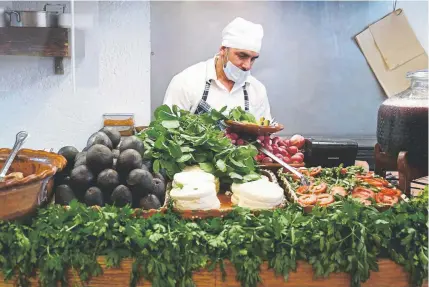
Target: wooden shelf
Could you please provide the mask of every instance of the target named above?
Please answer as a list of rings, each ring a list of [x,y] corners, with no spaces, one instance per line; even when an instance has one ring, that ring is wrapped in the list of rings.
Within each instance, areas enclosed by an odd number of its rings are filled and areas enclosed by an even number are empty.
[[[55,57],[55,64],[54,66],[56,74],[64,74],[62,66],[62,59],[65,57],[70,57],[69,44],[69,29],[65,28],[33,27],[2,27],[0,30],[0,55],[30,56],[49,57]]]
[[[314,273],[311,265],[302,261],[297,261],[297,271],[290,273],[289,281],[285,282],[281,276],[276,277],[273,270],[268,270],[268,265],[265,261],[262,265],[260,274],[263,283],[258,286],[295,287],[311,286],[328,287],[343,287],[350,286],[350,276],[345,273],[333,273],[327,278],[314,278]],[[379,268],[379,272],[372,272],[368,281],[362,284],[362,287],[368,287],[372,286],[383,287],[401,287],[410,286],[408,282],[409,278],[408,273],[404,271],[403,267],[388,259],[378,259]],[[124,259],[119,268],[106,268],[106,262],[104,257],[99,257],[99,262],[103,270],[103,274],[93,278],[85,285],[96,287],[101,286],[120,287],[129,286],[130,277],[132,266],[132,260]],[[222,281],[222,275],[219,268],[211,272],[204,269],[193,273],[193,279],[198,287],[240,287],[240,283],[235,280],[236,270],[229,261],[225,261],[225,269],[227,274],[226,281]],[[68,277],[69,281],[69,286],[82,286],[84,282],[81,282],[76,272],[69,271]],[[7,282],[4,281],[3,274],[0,274],[0,287],[17,286],[17,282],[13,279]],[[150,282],[143,279],[139,282],[138,286],[151,286]],[[31,279],[32,286],[40,286],[37,280],[37,276]],[[426,280],[422,286],[428,286]]]

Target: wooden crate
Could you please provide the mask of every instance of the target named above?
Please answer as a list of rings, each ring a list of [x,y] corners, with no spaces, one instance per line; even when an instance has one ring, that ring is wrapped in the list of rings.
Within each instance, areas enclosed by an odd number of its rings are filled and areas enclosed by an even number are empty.
[[[297,267],[297,271],[290,273],[288,282],[284,282],[283,277],[276,277],[273,270],[268,270],[268,263],[262,265],[260,274],[263,281],[259,286],[263,287],[339,287],[350,286],[350,276],[345,273],[338,273],[332,274],[327,278],[313,278],[314,273],[311,265],[303,261],[299,261]],[[379,259],[379,272],[372,272],[368,281],[362,284],[363,287],[401,287],[410,286],[408,283],[408,273],[399,265],[388,259]],[[88,282],[87,286],[99,287],[122,287],[129,286],[130,274],[132,266],[132,260],[123,260],[120,267],[107,269],[105,263],[105,259],[100,257],[99,262],[103,268],[103,274],[93,278]],[[205,270],[201,270],[194,273],[194,280],[199,287],[241,287],[239,282],[235,280],[236,271],[230,262],[225,262],[225,267],[227,275],[226,280],[222,282],[222,276],[221,272],[218,268],[212,272]],[[81,284],[78,276],[75,272],[69,271],[70,286],[80,286]],[[5,282],[0,274],[0,287],[7,287],[17,286],[14,281]],[[137,286],[144,287],[151,286],[150,282],[144,280]],[[37,277],[32,280],[32,286],[38,286]],[[427,281],[421,286],[427,286]]]

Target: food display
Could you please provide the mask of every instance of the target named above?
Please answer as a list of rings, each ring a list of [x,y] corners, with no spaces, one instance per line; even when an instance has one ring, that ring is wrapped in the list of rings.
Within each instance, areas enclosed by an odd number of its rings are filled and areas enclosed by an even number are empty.
[[[55,201],[62,205],[69,205],[71,201],[75,199],[89,206],[102,206],[109,204],[121,207],[128,205],[146,210],[159,209],[165,202],[166,181],[162,173],[153,173],[151,161],[143,161],[144,145],[140,139],[134,136],[124,137],[116,130],[112,128],[106,127],[89,136],[86,147],[80,153],[74,146],[65,146],[57,152],[68,160],[65,170],[55,176]]]
[[[386,180],[378,176],[371,172],[364,172],[363,167],[353,166],[345,168],[341,167],[334,168],[326,168],[316,167],[307,169],[302,167],[298,169],[311,183],[309,186],[301,185],[300,180],[294,175],[280,170],[278,174],[284,184],[292,194],[292,200],[298,202],[302,207],[327,206],[343,198],[350,197],[365,205],[374,205],[380,207],[391,206],[398,203],[401,199],[401,191],[393,186]]]

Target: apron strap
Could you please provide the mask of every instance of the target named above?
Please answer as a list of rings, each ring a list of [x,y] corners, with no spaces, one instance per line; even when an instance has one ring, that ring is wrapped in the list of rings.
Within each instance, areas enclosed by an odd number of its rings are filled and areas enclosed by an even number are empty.
[[[248,112],[249,112],[249,108],[250,106],[248,93],[246,88],[246,84],[244,84],[243,87],[244,99],[245,107],[245,111]]]

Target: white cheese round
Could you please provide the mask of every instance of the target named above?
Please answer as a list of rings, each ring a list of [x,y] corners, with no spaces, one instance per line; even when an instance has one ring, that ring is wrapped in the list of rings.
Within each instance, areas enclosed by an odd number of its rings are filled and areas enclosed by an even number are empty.
[[[276,184],[266,180],[267,179],[261,179],[259,180],[242,184],[234,184],[231,186],[231,190],[233,193],[231,200],[233,204],[243,207],[254,209],[259,209],[270,208],[279,205],[283,202],[284,198],[284,193],[282,188]]]

